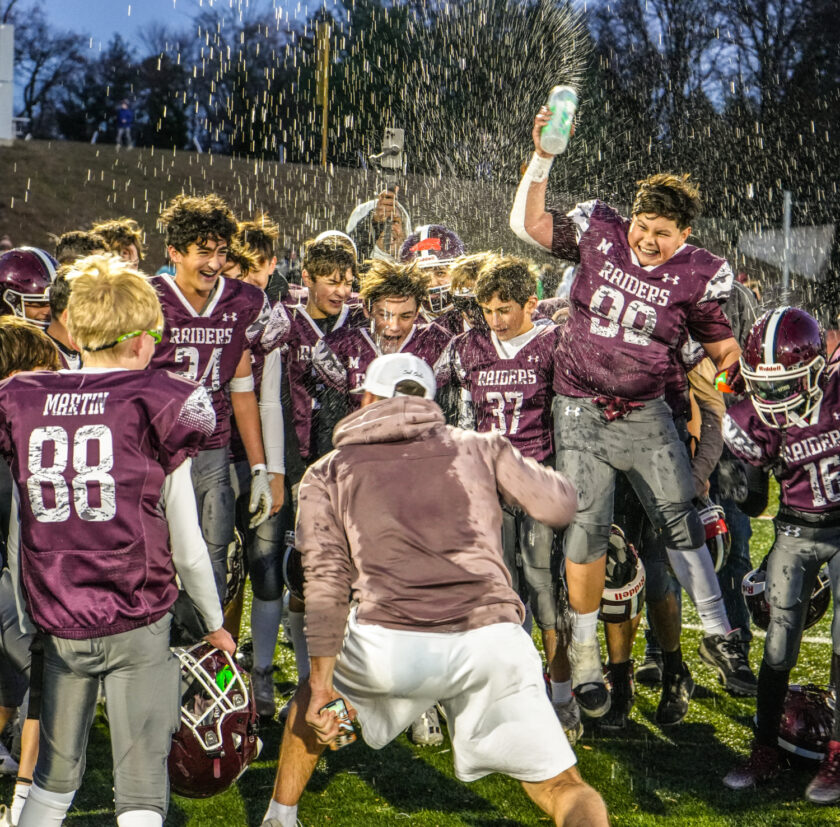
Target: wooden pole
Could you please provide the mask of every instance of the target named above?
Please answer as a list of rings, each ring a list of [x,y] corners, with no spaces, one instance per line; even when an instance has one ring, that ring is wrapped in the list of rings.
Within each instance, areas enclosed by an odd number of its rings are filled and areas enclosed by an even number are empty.
[[[328,134],[329,71],[330,59],[330,24],[322,21],[318,24],[317,41],[318,57],[317,66],[317,91],[316,95],[321,105],[322,113],[322,132],[321,165],[325,170],[327,166]]]

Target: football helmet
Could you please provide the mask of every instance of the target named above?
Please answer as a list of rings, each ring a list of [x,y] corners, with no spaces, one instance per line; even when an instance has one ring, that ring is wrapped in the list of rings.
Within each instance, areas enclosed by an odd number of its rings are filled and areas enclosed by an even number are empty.
[[[465,255],[465,245],[455,232],[442,225],[431,224],[419,227],[407,237],[400,251],[400,263],[415,263],[421,268],[447,268],[459,257]],[[446,284],[429,287],[428,306],[432,313],[439,315],[451,307],[449,290],[450,286],[448,282]]]
[[[226,564],[226,588],[222,606],[226,608],[237,596],[244,585],[246,575],[244,559],[244,541],[242,533],[239,529],[234,528],[234,541],[228,545]]]
[[[295,536],[294,531],[287,531],[285,536],[286,546],[283,557],[282,571],[284,582],[290,594],[300,600],[304,600],[304,577],[301,554],[295,547]]]
[[[758,628],[767,631],[770,621],[770,607],[765,597],[766,575],[766,557],[760,567],[747,573],[742,580],[742,593],[753,621]],[[809,602],[804,629],[808,629],[815,625],[825,614],[831,601],[831,592],[830,581],[825,569],[820,569]]]
[[[182,691],[180,727],[173,737],[168,762],[168,771],[172,789],[180,795],[192,798],[210,797],[228,788],[258,755],[262,745],[257,735],[258,717],[248,674],[243,672],[232,657],[205,642],[189,647],[172,649],[181,664]]]
[[[599,619],[605,622],[618,623],[634,618],[642,611],[645,599],[645,569],[633,545],[627,541],[623,531],[616,525],[611,526],[607,555],[605,585],[602,596],[599,613]]]
[[[706,539],[706,545],[712,557],[715,572],[719,572],[728,558],[731,547],[731,536],[726,522],[724,508],[708,499],[701,499],[698,505],[698,513],[704,526]]]
[[[740,360],[742,376],[753,405],[760,419],[767,425],[777,428],[787,428],[793,425],[803,425],[806,419],[818,405],[822,397],[821,379],[826,365],[826,348],[824,332],[818,322],[802,309],[785,306],[766,312],[753,326],[749,334]]]
[[[818,761],[823,759],[832,736],[835,699],[833,692],[812,684],[806,685],[789,685],[785,700],[778,738],[778,743],[784,750],[802,758]]]
[[[45,321],[28,317],[26,313],[26,303],[42,306],[48,303],[48,288],[56,278],[57,262],[50,254],[38,248],[30,247],[20,247],[11,250],[0,256],[0,315],[12,314],[21,318],[25,318],[44,329],[49,326],[49,317]]]

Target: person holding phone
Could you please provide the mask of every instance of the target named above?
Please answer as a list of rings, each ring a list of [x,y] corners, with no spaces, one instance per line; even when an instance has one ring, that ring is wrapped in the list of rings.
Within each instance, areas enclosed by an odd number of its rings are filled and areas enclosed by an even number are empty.
[[[499,498],[553,528],[567,525],[575,515],[576,490],[563,475],[520,454],[503,435],[450,428],[435,401],[436,381],[432,368],[416,355],[400,352],[377,357],[364,375],[362,407],[340,421],[334,433],[335,449],[309,467],[301,483],[295,542],[302,556],[310,678],[296,693],[284,733],[274,790],[262,827],[294,827],[298,802],[323,750],[348,733],[347,720],[356,718],[368,745],[379,750],[393,740],[423,711],[439,700],[449,722],[457,778],[467,782],[498,771],[520,780],[531,799],[558,824],[607,825],[608,817],[602,798],[581,779],[572,750],[545,691],[540,655],[522,625],[525,610],[511,583],[501,546],[502,513]]]

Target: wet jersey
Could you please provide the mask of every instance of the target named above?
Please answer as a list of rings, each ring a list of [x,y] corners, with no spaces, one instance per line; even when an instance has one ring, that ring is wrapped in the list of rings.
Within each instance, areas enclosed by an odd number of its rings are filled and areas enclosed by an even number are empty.
[[[828,378],[819,408],[812,413],[811,423],[806,427],[791,426],[785,431],[771,427],[762,422],[749,399],[742,400],[729,408],[724,420],[724,437],[727,446],[733,454],[750,464],[772,470],[780,485],[780,501],[783,506],[802,512],[819,513],[840,510],[840,375],[834,373]]]
[[[480,432],[500,432],[524,455],[542,461],[552,454],[552,426],[551,411],[554,353],[560,328],[551,324],[534,326],[530,331],[504,343],[493,333],[489,335],[473,330],[458,336],[452,343],[452,373],[461,389],[464,418],[458,423],[462,427],[470,427],[469,414],[472,410],[475,429]]]
[[[10,464],[20,499],[20,575],[29,614],[39,628],[62,638],[86,638],[115,634],[157,621],[170,607],[177,595],[168,528],[161,501],[164,478],[200,449],[215,428],[215,416],[207,389],[167,371],[87,370],[21,373],[0,384],[0,452]]]
[[[455,308],[450,308],[435,318],[428,320],[447,330],[452,336],[456,336],[469,329],[460,311]]]
[[[319,380],[343,396],[353,411],[361,404],[361,391],[368,366],[381,352],[368,327],[359,328],[344,327],[329,334],[319,341],[313,352],[313,366]],[[450,375],[447,346],[453,336],[435,323],[424,325],[414,325],[398,351],[410,353],[424,360],[436,373],[438,389],[448,384]]]
[[[194,309],[177,286],[173,277],[165,274],[149,279],[157,290],[162,306],[165,323],[162,341],[156,347],[150,366],[169,370],[204,385],[211,394],[216,415],[216,431],[206,445],[207,449],[222,447],[230,442],[232,412],[228,388],[244,351],[258,341],[268,318],[269,306],[265,294],[255,286],[237,280],[220,278],[215,292],[201,314]]]
[[[665,263],[655,267],[641,267],[627,240],[629,222],[606,204],[597,200],[577,205],[568,215],[554,214],[552,255],[579,262],[570,293],[571,311],[557,350],[554,384],[556,393],[577,397],[601,395],[633,400],[653,399],[663,394],[666,374],[675,349],[679,347],[687,331],[699,342],[720,341],[732,337],[731,328],[719,305],[731,291],[732,273],[728,262],[696,246],[685,244]]]

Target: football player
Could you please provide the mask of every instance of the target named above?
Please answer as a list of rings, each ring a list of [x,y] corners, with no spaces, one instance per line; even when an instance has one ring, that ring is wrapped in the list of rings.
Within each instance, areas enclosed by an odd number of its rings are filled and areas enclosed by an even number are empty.
[[[105,252],[109,247],[103,236],[92,231],[77,230],[64,233],[57,238],[55,257],[60,265],[72,264],[76,259],[97,253]]]
[[[821,568],[827,564],[834,601],[832,672],[836,675],[840,660],[840,516],[840,429],[840,375],[825,375],[826,353],[824,333],[815,319],[799,308],[781,307],[764,314],[751,329],[741,360],[741,372],[749,397],[729,408],[723,426],[727,446],[736,457],[762,471],[763,501],[749,514],[753,517],[766,501],[767,477],[771,470],[780,484],[780,506],[774,521],[776,538],[766,561],[765,595],[769,606],[770,618],[758,680],[756,733],[748,761],[725,775],[724,785],[739,790],[771,779],[781,770],[777,738],[791,670],[796,664],[813,588]],[[832,736],[818,772],[805,791],[806,798],[817,804],[840,802],[840,710],[835,709]]]
[[[610,698],[603,681],[596,627],[604,580],[605,555],[612,520],[614,479],[617,471],[625,471],[655,526],[663,532],[671,566],[698,609],[709,650],[715,650],[722,664],[728,664],[734,642],[710,556],[705,551],[705,531],[691,500],[694,495],[688,454],[678,435],[664,393],[665,378],[675,352],[690,332],[721,370],[735,364],[741,352],[718,302],[728,295],[733,275],[727,261],[687,243],[693,219],[700,213],[700,194],[687,176],[655,175],[640,182],[629,221],[599,199],[582,203],[566,214],[545,209],[546,180],[554,157],[542,151],[539,137],[551,114],[544,106],[535,118],[533,136],[536,151],[519,186],[509,222],[519,237],[561,258],[579,263],[570,292],[571,313],[556,353],[554,412],[558,469],[569,475],[579,491],[580,508],[565,537],[566,573],[570,603],[575,615],[575,629],[570,651],[575,695],[585,714],[598,718],[609,710]]]
[[[52,340],[58,351],[62,369],[76,370],[81,366],[81,356],[71,343],[66,326],[66,310],[70,292],[70,285],[66,278],[67,266],[60,267],[55,279],[48,289],[48,294],[50,313],[50,323],[46,329],[47,336]]]
[[[196,197],[183,195],[176,197],[159,217],[165,230],[168,255],[175,268],[175,275],[161,274],[151,278],[160,298],[165,322],[161,343],[152,356],[151,367],[168,369],[205,386],[211,392],[216,416],[216,431],[195,458],[191,470],[202,530],[212,561],[220,598],[225,594],[227,546],[234,540],[234,495],[229,472],[230,413],[234,414],[251,470],[251,528],[260,524],[283,505],[283,456],[266,457],[263,444],[260,411],[254,389],[250,348],[259,340],[270,309],[264,293],[250,284],[221,277],[231,239],[236,231],[236,220],[226,203],[216,195]]]
[[[50,322],[50,313],[47,293],[49,287],[55,279],[58,265],[55,259],[45,251],[35,247],[23,247],[13,249],[0,255],[0,315],[10,314],[26,319],[45,330]]]
[[[458,427],[504,434],[523,455],[553,466],[553,440],[551,417],[553,354],[560,328],[552,324],[535,326],[531,318],[536,305],[536,276],[527,262],[514,257],[488,256],[472,289],[488,329],[474,328],[456,337],[450,345],[453,377],[462,392]],[[533,614],[542,633],[554,708],[572,745],[582,733],[580,712],[574,699],[564,647],[558,645],[558,606],[554,581],[558,570],[553,561],[554,529],[536,521],[519,508],[503,507],[503,543],[507,567],[516,586],[520,565]]]
[[[91,228],[92,232],[104,238],[108,249],[130,264],[135,268],[139,268],[143,257],[143,234],[137,222],[133,219],[125,217],[116,218],[94,223]]]
[[[68,310],[69,333],[85,357],[82,370],[16,374],[0,385],[0,450],[10,463],[18,494],[9,545],[9,561],[23,630],[33,624],[43,634],[44,670],[40,714],[42,742],[30,792],[20,817],[20,827],[51,827],[62,824],[81,781],[100,680],[104,681],[114,759],[116,814],[119,827],[160,827],[168,806],[165,760],[179,719],[180,669],[169,648],[170,610],[178,593],[176,574],[210,632],[208,642],[231,653],[236,646],[222,627],[222,613],[198,523],[190,476],[190,459],[214,430],[215,417],[205,388],[163,371],[145,371],[164,323],[157,295],[143,276],[113,256],[94,256],[77,262]]]
[[[253,220],[238,223],[237,237],[242,243],[255,252],[257,258],[256,267],[250,270],[244,280],[266,292],[271,277],[277,265],[276,248],[280,233],[278,225],[272,221],[267,214],[261,213]]]

